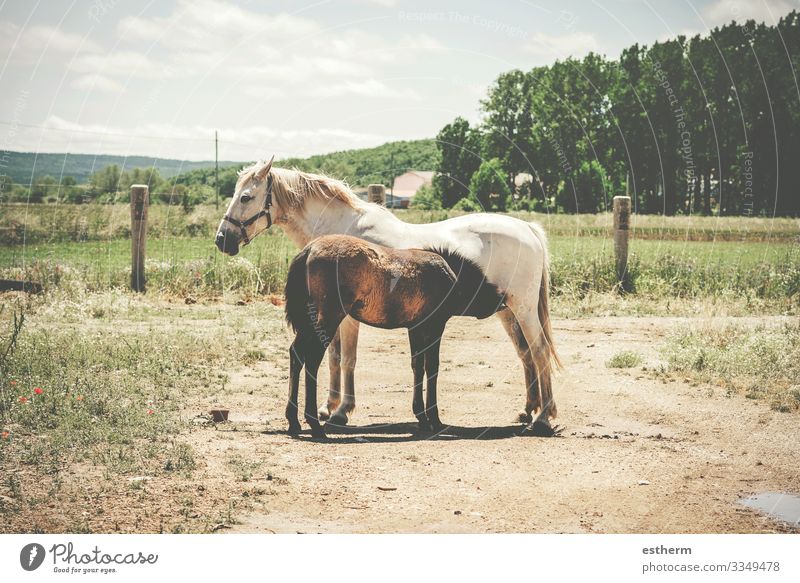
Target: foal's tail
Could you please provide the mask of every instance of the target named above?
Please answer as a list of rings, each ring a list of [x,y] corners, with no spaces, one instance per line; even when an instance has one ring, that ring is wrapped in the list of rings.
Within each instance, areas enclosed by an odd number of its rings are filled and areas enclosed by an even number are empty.
[[[544,345],[549,354],[550,358],[557,368],[563,368],[563,365],[558,355],[554,345],[551,321],[549,311],[549,289],[550,285],[549,270],[549,253],[548,248],[547,237],[539,224],[532,222],[528,222],[529,226],[541,245],[543,250],[543,268],[538,305],[538,316],[543,332]]]
[[[311,248],[306,247],[294,257],[290,265],[285,290],[285,316],[287,322],[296,333],[308,320],[310,316],[308,309],[309,295],[307,280],[307,261]]]

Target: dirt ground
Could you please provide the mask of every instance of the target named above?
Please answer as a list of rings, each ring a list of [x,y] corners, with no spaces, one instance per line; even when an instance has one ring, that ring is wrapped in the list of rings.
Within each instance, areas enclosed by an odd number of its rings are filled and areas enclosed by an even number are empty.
[[[285,433],[286,366],[264,361],[231,373],[227,400],[231,421],[225,425],[199,427],[187,437],[204,463],[193,479],[211,491],[229,489],[238,505],[235,519],[221,528],[225,532],[771,532],[788,529],[736,503],[741,497],[760,491],[800,492],[800,425],[796,414],[773,412],[768,405],[681,378],[667,378],[639,368],[623,370],[606,368],[605,362],[619,350],[635,350],[644,356],[647,369],[659,366],[658,350],[670,328],[689,321],[676,318],[610,318],[555,321],[555,338],[566,368],[554,380],[562,435],[556,438],[518,437],[520,426],[511,421],[524,403],[521,367],[498,319],[454,319],[443,341],[439,398],[442,420],[453,427],[433,438],[417,436],[411,409],[411,375],[405,331],[385,331],[362,327],[356,376],[358,406],[345,433],[331,435],[326,442],[312,441],[307,431],[295,440]],[[192,415],[215,403],[213,397],[202,397],[186,413]],[[230,467],[239,466],[240,482],[231,483]],[[320,387],[327,387],[327,371],[323,371]]]

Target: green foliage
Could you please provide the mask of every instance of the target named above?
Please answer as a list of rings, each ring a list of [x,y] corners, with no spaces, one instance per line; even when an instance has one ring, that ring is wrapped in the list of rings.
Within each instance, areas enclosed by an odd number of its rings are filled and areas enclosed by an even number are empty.
[[[436,144],[439,150],[440,158],[433,184],[438,197],[445,208],[453,207],[457,202],[469,195],[469,184],[472,176],[479,167],[482,159],[483,139],[478,129],[470,127],[468,121],[458,116],[452,123],[445,126],[437,135]]]
[[[506,199],[510,193],[501,161],[497,158],[493,158],[482,163],[478,169],[472,176],[470,183],[470,196],[486,211],[500,211],[505,210]]]
[[[537,175],[537,198],[549,202],[556,199],[560,209],[574,214],[609,210],[612,195],[623,193],[629,175],[636,212],[659,214],[785,215],[800,216],[800,165],[793,163],[800,155],[800,119],[794,73],[798,65],[794,56],[800,49],[800,13],[791,11],[775,27],[751,21],[715,28],[708,36],[680,37],[648,46],[634,45],[624,50],[616,62],[591,53],[581,60],[570,58],[527,71],[513,70],[499,75],[481,103],[484,115],[480,128],[469,128],[461,118],[444,127],[440,135],[442,156],[437,187],[447,208],[467,194],[463,190],[478,166],[466,167],[470,159],[462,155],[466,149],[499,160],[509,186],[516,175],[523,172]],[[469,131],[481,136],[480,143],[467,146]]]
[[[434,170],[437,164],[438,154],[433,140],[416,140],[392,142],[373,148],[337,152],[305,158],[288,158],[275,161],[277,166],[297,169],[310,172],[326,174],[345,181],[354,186],[365,186],[371,183],[391,184],[395,176],[410,170]],[[214,169],[197,169],[177,177],[176,182],[187,186],[204,185],[214,186]],[[221,197],[233,196],[239,167],[220,169],[219,176]]]
[[[605,173],[600,163],[595,160],[581,162],[578,169],[562,187],[557,198],[557,202],[560,208],[569,213],[593,213],[611,206],[605,202],[610,198],[605,182]]]
[[[479,202],[473,198],[469,197],[465,197],[456,202],[452,207],[452,211],[463,212],[483,212],[484,210],[481,206]]]
[[[442,210],[442,205],[441,200],[433,187],[429,185],[424,185],[418,189],[411,201],[411,207],[420,210]]]

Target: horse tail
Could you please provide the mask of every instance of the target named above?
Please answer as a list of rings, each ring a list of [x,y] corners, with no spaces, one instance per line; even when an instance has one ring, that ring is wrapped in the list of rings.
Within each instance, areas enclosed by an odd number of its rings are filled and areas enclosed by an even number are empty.
[[[290,265],[285,290],[285,313],[286,321],[296,333],[305,323],[308,317],[308,311],[309,293],[307,279],[307,262],[311,247],[308,246],[295,256]]]
[[[538,317],[541,325],[545,348],[551,361],[555,364],[558,369],[563,368],[563,364],[555,348],[553,337],[551,320],[549,310],[549,290],[550,286],[549,269],[549,256],[547,238],[541,226],[533,222],[529,222],[528,224],[535,237],[539,240],[543,251],[543,266],[538,305]]]

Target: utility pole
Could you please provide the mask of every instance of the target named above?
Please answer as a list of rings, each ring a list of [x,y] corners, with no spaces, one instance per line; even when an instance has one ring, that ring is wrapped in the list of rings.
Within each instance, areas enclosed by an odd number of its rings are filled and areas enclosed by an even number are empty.
[[[389,179],[389,194],[390,208],[394,208],[393,184],[394,180],[394,151],[392,150],[390,154],[390,159],[389,168],[390,172]]]
[[[219,192],[218,169],[218,133],[215,129],[215,188],[216,192],[215,207],[218,211],[219,205]]]

